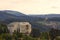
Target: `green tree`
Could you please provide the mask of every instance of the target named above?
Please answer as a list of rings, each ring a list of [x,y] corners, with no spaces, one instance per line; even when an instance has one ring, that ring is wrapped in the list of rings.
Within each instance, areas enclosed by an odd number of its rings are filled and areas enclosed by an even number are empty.
[[[0,34],[5,33],[9,32],[8,31],[8,29],[6,25],[4,24],[0,24]]]

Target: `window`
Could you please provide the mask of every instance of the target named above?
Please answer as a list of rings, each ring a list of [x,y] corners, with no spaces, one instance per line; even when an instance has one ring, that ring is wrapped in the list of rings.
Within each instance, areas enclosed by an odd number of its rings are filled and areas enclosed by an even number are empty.
[[[9,27],[14,27],[14,25],[9,25]]]
[[[20,32],[20,28],[19,29],[18,27],[17,32]]]
[[[29,29],[29,25],[26,25],[26,29]]]

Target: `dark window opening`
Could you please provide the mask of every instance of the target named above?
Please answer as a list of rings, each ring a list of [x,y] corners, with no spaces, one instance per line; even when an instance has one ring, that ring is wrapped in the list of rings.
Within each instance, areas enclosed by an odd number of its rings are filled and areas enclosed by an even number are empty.
[[[26,25],[26,29],[29,29],[29,25]]]
[[[9,25],[9,27],[14,27],[14,25]]]

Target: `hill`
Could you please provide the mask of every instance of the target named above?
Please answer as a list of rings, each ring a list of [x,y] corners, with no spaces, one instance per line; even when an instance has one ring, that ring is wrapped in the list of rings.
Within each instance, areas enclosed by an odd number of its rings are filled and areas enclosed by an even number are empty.
[[[49,31],[51,29],[49,27],[42,25],[41,25],[36,22],[46,21],[45,20],[46,16],[48,19],[47,21],[50,21],[48,22],[53,21],[59,21],[60,23],[60,14],[55,14],[43,15],[26,15],[22,13],[16,11],[6,10],[2,10],[4,11],[0,11],[0,23],[3,23],[8,24],[9,23],[18,21],[19,22],[23,22],[24,21],[25,22],[26,21],[31,23],[33,29],[34,28],[40,29],[40,31]],[[43,23],[44,23],[45,22],[43,22]]]

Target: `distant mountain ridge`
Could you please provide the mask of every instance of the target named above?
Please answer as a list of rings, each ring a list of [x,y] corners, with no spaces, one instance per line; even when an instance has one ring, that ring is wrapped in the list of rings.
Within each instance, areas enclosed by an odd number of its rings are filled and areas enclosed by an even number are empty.
[[[8,10],[4,10],[2,11],[10,14],[12,14],[18,16],[23,16],[26,15],[20,12]]]
[[[25,22],[26,21],[31,23],[33,29],[34,28],[39,28],[40,30],[45,31],[46,29],[46,31],[50,29],[51,28],[46,27],[42,27],[38,24],[35,22],[40,21],[44,21],[46,17],[51,19],[48,20],[50,20],[57,21],[55,20],[59,21],[57,19],[59,19],[60,22],[60,14],[54,14],[42,15],[26,15],[20,12],[8,10],[2,10],[4,11],[0,11],[0,23],[9,23],[18,21],[19,22],[23,22],[24,21]],[[53,17],[58,17],[56,20],[56,18]],[[43,29],[44,29],[45,30],[43,30]]]
[[[60,14],[47,14],[45,15],[30,15],[28,16],[36,17],[40,17],[44,18],[49,17],[47,18],[56,17],[60,17]]]
[[[16,11],[6,10],[2,10],[4,11],[0,11],[0,21],[4,22],[8,22],[7,23],[9,22],[18,21],[26,21],[27,20],[27,16],[26,15]]]

